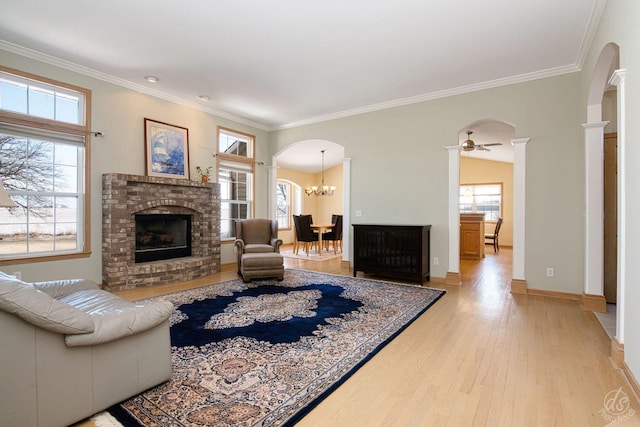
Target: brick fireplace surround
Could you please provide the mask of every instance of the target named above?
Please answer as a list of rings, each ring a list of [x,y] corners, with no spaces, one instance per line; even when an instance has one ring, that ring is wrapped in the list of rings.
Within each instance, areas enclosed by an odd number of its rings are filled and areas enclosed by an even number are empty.
[[[185,281],[215,273],[220,271],[220,202],[218,185],[214,183],[202,183],[181,179],[165,178],[111,173],[103,175],[103,202],[102,257],[103,285],[107,290],[119,290]],[[135,263],[135,214],[183,214],[192,215],[192,256],[167,260],[139,263]]]

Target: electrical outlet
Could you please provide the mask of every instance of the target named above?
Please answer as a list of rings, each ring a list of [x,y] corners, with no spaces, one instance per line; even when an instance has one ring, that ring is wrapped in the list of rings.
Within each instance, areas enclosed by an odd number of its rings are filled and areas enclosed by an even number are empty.
[[[361,217],[362,215],[362,211],[360,210],[356,210],[355,213],[355,217]]]
[[[554,277],[554,268],[549,267],[548,269],[547,267],[546,273],[547,277]]]
[[[16,279],[21,280],[21,271],[14,271],[12,274]]]
[[[433,264],[435,265],[439,265],[439,259],[438,257],[434,257],[433,260]]]

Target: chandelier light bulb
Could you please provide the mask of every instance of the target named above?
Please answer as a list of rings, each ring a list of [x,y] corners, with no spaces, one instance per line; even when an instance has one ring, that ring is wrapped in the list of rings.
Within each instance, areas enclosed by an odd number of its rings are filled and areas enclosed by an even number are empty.
[[[313,194],[317,196],[330,196],[334,194],[336,187],[332,186],[325,185],[324,178],[324,156],[325,150],[321,150],[322,156],[322,181],[320,186],[312,186],[304,190],[307,195],[310,196]]]

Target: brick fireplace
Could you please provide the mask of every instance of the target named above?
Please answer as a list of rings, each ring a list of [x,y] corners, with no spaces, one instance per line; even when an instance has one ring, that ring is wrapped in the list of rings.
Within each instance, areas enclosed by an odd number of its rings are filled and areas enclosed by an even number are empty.
[[[103,215],[102,258],[103,284],[107,290],[119,290],[185,281],[205,276],[220,271],[220,202],[218,185],[214,183],[201,183],[188,180],[112,173],[103,175]],[[167,260],[136,263],[136,232],[135,221],[136,215],[159,215],[190,216],[191,242],[191,255]]]

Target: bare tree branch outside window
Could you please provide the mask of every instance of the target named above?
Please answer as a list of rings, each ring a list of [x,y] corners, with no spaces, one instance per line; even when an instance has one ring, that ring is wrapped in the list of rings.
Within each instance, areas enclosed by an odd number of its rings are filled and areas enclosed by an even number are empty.
[[[54,164],[53,157],[54,143],[0,134],[0,172],[5,188],[10,191],[25,191],[34,192],[29,198],[28,208],[31,214],[42,217],[47,214],[41,210],[51,207],[51,197],[35,194],[39,192],[52,192],[54,180],[64,181],[64,176]],[[11,208],[10,211],[21,208],[27,210],[27,205],[25,197],[14,197],[14,201],[18,204],[20,208]]]

